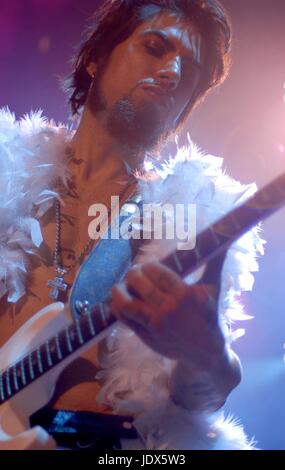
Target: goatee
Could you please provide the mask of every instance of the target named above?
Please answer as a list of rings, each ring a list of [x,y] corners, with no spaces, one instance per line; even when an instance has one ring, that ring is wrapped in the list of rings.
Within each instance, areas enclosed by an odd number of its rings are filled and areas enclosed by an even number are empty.
[[[155,103],[148,101],[141,101],[135,104],[130,96],[124,96],[108,108],[106,101],[100,92],[98,83],[94,83],[89,105],[92,112],[95,116],[101,115],[105,126],[109,133],[120,143],[134,149],[149,151],[154,148],[167,139],[170,133],[167,129],[164,109]]]
[[[163,116],[162,109],[157,106],[157,104],[147,101],[135,105],[130,98],[123,98],[119,100],[109,109],[106,124],[108,130],[114,138],[116,138],[120,143],[141,149],[149,150],[158,145],[162,138],[166,138],[167,131],[166,133],[165,116]]]

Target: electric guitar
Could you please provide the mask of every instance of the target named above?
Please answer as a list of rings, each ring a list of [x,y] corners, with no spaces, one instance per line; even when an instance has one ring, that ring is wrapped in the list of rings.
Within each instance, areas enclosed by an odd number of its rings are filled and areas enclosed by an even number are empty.
[[[85,314],[77,320],[71,322],[67,319],[66,308],[62,303],[51,304],[36,314],[13,335],[0,351],[0,449],[38,449],[55,447],[55,441],[40,427],[29,429],[29,417],[49,402],[53,394],[56,382],[62,370],[85,350],[101,340],[114,325],[117,320],[112,314],[108,301],[86,309]],[[196,249],[189,251],[177,250],[165,258],[162,262],[182,277],[186,277],[228,250],[231,244],[249,230],[285,205],[285,172],[254,195],[243,204],[234,209],[197,236]]]

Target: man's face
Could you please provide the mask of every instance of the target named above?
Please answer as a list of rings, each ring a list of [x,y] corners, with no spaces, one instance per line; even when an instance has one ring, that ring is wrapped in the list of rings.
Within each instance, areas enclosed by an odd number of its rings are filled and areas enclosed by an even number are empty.
[[[198,84],[202,66],[202,40],[200,35],[193,26],[173,13],[162,11],[151,19],[144,22],[137,28],[129,38],[115,47],[103,69],[99,79],[91,89],[87,105],[98,118],[102,117],[108,129],[113,136],[123,143],[140,146],[146,149],[150,148],[175,128],[181,114],[189,102]]]

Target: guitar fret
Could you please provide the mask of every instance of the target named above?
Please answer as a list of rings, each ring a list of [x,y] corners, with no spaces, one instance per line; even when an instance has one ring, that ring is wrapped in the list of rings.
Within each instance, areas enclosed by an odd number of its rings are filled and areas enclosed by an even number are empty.
[[[81,329],[80,324],[81,323],[77,320],[75,320],[75,324],[77,333],[77,335],[79,339],[80,344],[83,344],[84,342]]]
[[[8,396],[11,396],[12,393],[11,388],[10,380],[10,376],[9,374],[10,370],[9,368],[6,372],[6,387],[8,394]]]
[[[230,214],[230,219],[233,224],[234,228],[239,231],[240,231],[241,227],[239,221],[237,219],[236,215],[233,213]]]
[[[25,384],[27,383],[25,373],[23,359],[20,364],[21,374],[22,381],[23,385],[27,385]]]
[[[101,317],[103,324],[104,327],[107,327],[108,326],[107,322],[106,317],[104,306],[104,304],[103,303],[99,303],[99,308]]]
[[[53,363],[52,364],[51,354],[49,346],[49,341],[47,340],[45,344],[46,350],[47,360],[49,368],[50,367],[52,367]]]
[[[43,371],[43,368],[41,355],[40,350],[38,347],[36,351],[37,357],[38,365],[40,373],[44,372]]]
[[[13,372],[14,386],[17,392],[19,389],[19,387],[17,377],[17,375],[16,364],[13,368]]]
[[[178,272],[181,273],[183,272],[183,268],[178,257],[177,253],[175,252],[172,256],[172,258],[174,261],[176,265]]]
[[[65,330],[65,333],[67,345],[69,353],[72,353],[73,352],[73,348],[72,347],[70,338],[69,333],[69,331],[68,326]]]
[[[56,347],[58,358],[60,360],[61,360],[63,356],[62,355],[62,351],[61,353],[59,338],[58,333],[55,337]]]
[[[211,232],[212,238],[214,241],[217,247],[221,246],[220,245],[220,240],[215,231],[211,228],[209,228],[209,230],[210,234]]]
[[[33,366],[32,353],[30,353],[28,357],[29,369],[31,379],[33,380],[35,377]]]
[[[92,317],[89,311],[86,314],[88,321],[89,329],[92,336],[96,336],[94,335],[96,334],[93,322]]]
[[[5,401],[5,396],[3,384],[3,377],[1,373],[0,376],[0,392],[1,400],[4,401]]]

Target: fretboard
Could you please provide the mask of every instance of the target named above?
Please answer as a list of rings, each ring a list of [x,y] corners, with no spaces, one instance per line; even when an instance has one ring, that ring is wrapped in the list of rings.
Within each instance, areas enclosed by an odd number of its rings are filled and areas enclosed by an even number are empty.
[[[243,204],[234,209],[211,226],[200,233],[197,237],[195,249],[190,251],[177,250],[163,260],[164,264],[183,277],[194,272],[201,266],[212,260],[222,252],[226,251],[232,243],[252,228],[278,210],[285,204],[285,173],[264,188],[260,190]],[[7,369],[0,372],[0,405],[8,400],[23,389],[76,352],[80,353],[80,349],[86,344],[95,338],[116,321],[107,304],[99,304],[88,311],[78,320],[51,338]]]
[[[234,241],[235,241],[251,229],[283,207],[285,204],[285,173],[257,192],[249,199],[231,211],[197,236],[195,249],[188,251],[176,251],[170,255],[162,262],[177,273],[184,277],[194,272],[199,268],[213,259],[223,252],[227,251]]]
[[[1,404],[19,392],[70,356],[78,351],[85,345],[96,337],[116,321],[116,318],[111,314],[110,309],[107,304],[102,303],[92,309],[92,312],[87,312],[80,319],[75,321],[55,335],[51,337],[42,344],[27,355],[4,371],[0,372],[0,404]]]

